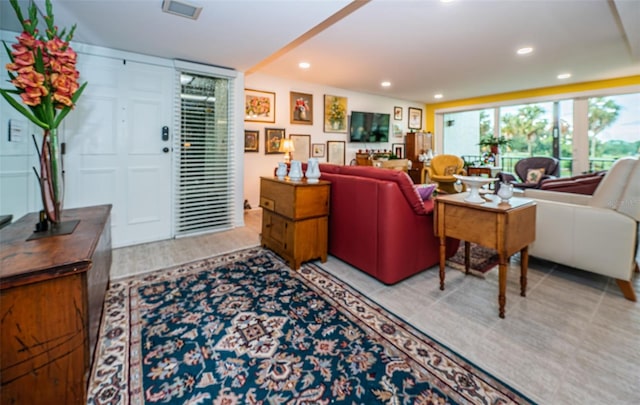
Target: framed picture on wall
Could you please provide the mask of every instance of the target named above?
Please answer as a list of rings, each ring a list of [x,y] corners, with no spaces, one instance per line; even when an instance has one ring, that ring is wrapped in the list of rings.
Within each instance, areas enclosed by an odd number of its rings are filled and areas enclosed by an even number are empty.
[[[324,95],[324,132],[333,133],[347,133],[347,98],[333,95]]]
[[[327,141],[327,162],[332,164],[343,165],[345,164],[345,145],[346,145],[345,141]]]
[[[393,143],[391,149],[392,153],[396,155],[399,159],[404,159],[405,157],[405,144],[401,143]]]
[[[265,128],[265,154],[280,154],[284,153],[279,150],[281,142],[285,139],[285,129],[277,128]]]
[[[408,111],[408,125],[409,129],[416,129],[418,130],[422,128],[422,109],[414,108],[409,106]]]
[[[246,152],[259,152],[259,131],[255,130],[245,130],[244,133],[245,133],[244,150]]]
[[[298,124],[313,125],[313,95],[304,93],[290,92],[290,124]]]
[[[312,145],[312,157],[316,158],[319,157],[324,157],[325,155],[325,144],[319,143],[315,143],[313,144]]]
[[[401,124],[395,123],[393,123],[393,137],[400,138],[402,137],[402,128]]]
[[[394,120],[402,120],[402,116],[403,114],[402,107],[398,106],[395,106],[394,109]]]
[[[298,160],[302,162],[307,162],[310,156],[311,150],[310,135],[291,134],[289,137],[293,144],[294,150],[291,154],[291,160]]]
[[[257,90],[245,89],[245,121],[256,122],[262,122],[275,123],[275,93]]]

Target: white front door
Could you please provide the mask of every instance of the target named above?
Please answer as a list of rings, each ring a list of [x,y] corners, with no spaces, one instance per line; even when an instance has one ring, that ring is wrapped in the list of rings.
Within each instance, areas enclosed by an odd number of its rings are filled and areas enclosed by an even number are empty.
[[[90,55],[80,55],[78,69],[81,73],[81,80],[89,83],[76,108],[64,122],[62,134],[67,149],[64,157],[65,171],[65,208],[111,203],[112,205],[112,240],[115,247],[171,238],[172,234],[172,202],[171,139],[174,72],[173,68]],[[163,136],[164,126],[168,132]]]

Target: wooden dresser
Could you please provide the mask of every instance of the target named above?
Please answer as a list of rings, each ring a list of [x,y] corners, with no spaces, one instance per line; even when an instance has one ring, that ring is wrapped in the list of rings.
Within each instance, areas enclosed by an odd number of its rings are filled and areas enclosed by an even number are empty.
[[[262,177],[260,187],[260,205],[263,210],[261,242],[263,246],[272,250],[288,262],[288,266],[295,270],[299,268],[302,262],[319,258],[326,263],[328,244],[328,225],[330,186],[330,182],[321,180],[314,184],[307,183],[306,179],[299,181],[280,180],[276,178]]]
[[[49,237],[27,241],[38,219],[38,213],[28,214],[12,224],[0,230],[0,382],[0,404],[77,404],[86,403],[87,382],[97,338],[105,293],[108,285],[112,257],[110,216],[111,204],[91,207],[63,210],[62,221],[81,220],[72,234]]]

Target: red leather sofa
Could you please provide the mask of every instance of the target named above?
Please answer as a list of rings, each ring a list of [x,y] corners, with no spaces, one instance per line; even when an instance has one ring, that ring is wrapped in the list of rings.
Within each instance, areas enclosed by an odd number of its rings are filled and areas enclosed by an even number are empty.
[[[542,190],[554,191],[588,195],[593,195],[593,194],[606,173],[606,170],[597,172],[569,177],[565,178],[549,179],[542,181],[539,188]]]
[[[329,224],[329,254],[334,256],[387,284],[393,284],[439,264],[439,239],[434,236],[433,201],[429,200],[423,202],[406,172],[365,166],[341,166],[329,164],[320,164],[321,179],[331,181],[331,194]],[[447,257],[453,256],[459,245],[459,241],[455,239],[447,240]]]

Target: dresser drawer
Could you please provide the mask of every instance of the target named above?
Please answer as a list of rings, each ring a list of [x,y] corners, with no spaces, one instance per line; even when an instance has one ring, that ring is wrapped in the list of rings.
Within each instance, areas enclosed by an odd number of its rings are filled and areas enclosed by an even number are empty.
[[[260,199],[260,206],[264,209],[270,210],[271,211],[275,211],[276,209],[276,203],[273,199],[262,196]]]

